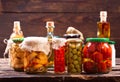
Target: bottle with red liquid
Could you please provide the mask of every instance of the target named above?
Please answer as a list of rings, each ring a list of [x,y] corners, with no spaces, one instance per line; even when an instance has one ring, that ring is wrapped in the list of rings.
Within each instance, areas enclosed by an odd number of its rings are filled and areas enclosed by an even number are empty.
[[[107,38],[87,38],[86,40],[87,42],[83,49],[83,68],[85,73],[96,74],[100,74],[109,73],[111,71],[112,67],[112,50],[109,44],[108,45],[109,39]]]
[[[54,56],[54,72],[60,74],[66,73],[65,72],[65,57],[64,59],[65,53],[65,49],[64,45],[65,47],[65,42],[66,40],[62,38],[55,38],[54,40],[53,38],[53,42]]]

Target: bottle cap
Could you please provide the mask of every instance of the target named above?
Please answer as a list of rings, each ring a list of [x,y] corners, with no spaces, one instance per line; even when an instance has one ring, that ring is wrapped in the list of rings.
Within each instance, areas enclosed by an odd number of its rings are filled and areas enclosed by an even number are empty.
[[[52,28],[56,27],[54,26],[54,22],[53,21],[50,21],[46,22],[46,28],[50,27],[54,27]]]
[[[20,25],[20,21],[14,21],[14,29],[12,30],[21,30]]]
[[[107,11],[100,11],[100,17],[107,17]]]

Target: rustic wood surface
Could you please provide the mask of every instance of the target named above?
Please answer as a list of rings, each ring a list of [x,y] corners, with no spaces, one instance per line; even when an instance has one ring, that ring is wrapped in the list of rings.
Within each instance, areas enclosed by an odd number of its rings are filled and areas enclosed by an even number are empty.
[[[72,26],[76,28],[81,31],[84,35],[85,38],[90,37],[96,37],[97,31],[97,21],[99,21],[99,13],[101,10],[105,10],[108,11],[108,21],[110,22],[111,26],[111,40],[117,41],[116,42],[116,49],[117,57],[120,57],[120,51],[119,53],[120,47],[120,37],[119,33],[120,23],[120,1],[118,0],[0,0],[0,55],[1,53],[0,57],[4,57],[2,56],[3,54],[6,46],[7,45],[3,43],[3,41],[6,37],[8,39],[11,33],[12,33],[13,23],[16,19],[17,20],[21,21],[21,27],[24,33],[25,37],[30,36],[46,36],[46,33],[45,22],[51,20],[55,22],[55,30],[54,35],[57,36],[63,36],[64,33],[65,35],[66,29],[70,26]]]
[[[45,81],[49,81],[49,82],[53,81],[57,82],[55,81],[60,82],[67,82],[71,81],[69,82],[73,81],[76,82],[80,81],[85,82],[87,81],[92,82],[98,81],[99,82],[103,80],[107,82],[119,82],[120,80],[120,58],[118,59],[117,57],[116,61],[117,63],[116,67],[114,67],[110,73],[106,74],[86,74],[82,73],[84,74],[76,74],[78,75],[73,74],[75,75],[71,74],[71,75],[66,73],[64,74],[54,74],[53,70],[49,70],[47,73],[43,74],[27,74],[23,72],[17,72],[12,69],[9,65],[8,59],[5,59],[1,58],[0,61],[0,81],[4,82],[5,81],[20,81],[22,80],[24,82],[24,81],[28,81],[32,82],[36,79],[38,82]]]

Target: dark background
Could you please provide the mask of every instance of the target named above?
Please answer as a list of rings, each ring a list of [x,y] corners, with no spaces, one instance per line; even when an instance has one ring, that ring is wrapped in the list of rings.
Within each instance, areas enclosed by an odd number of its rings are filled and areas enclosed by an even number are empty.
[[[111,26],[111,38],[109,39],[116,41],[116,46],[115,44],[116,49],[117,57],[120,57],[120,51],[119,53],[120,47],[120,4],[120,0],[0,0],[0,57],[3,57],[4,49],[5,51],[6,44],[3,43],[3,41],[6,37],[8,39],[10,35],[12,32],[13,26],[13,22],[17,20],[19,20],[21,23],[21,27],[23,31],[25,37],[30,36],[46,36],[46,30],[45,25],[46,21],[47,21],[51,20],[55,22],[55,30],[54,34],[57,36],[63,36],[63,35],[66,31],[66,29],[70,26],[72,26],[79,30],[83,33],[85,38],[90,37],[96,37],[97,31],[97,21],[99,21],[99,13],[101,10],[105,10],[108,11],[108,21],[110,22]]]

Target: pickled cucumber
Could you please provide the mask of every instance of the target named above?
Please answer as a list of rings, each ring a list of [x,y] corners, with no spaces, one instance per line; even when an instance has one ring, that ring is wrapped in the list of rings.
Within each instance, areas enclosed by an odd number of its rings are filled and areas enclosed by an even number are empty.
[[[73,54],[77,54],[77,49],[73,49],[72,52]]]
[[[75,65],[79,64],[79,62],[80,61],[76,60],[74,61],[73,62],[74,66]]]
[[[74,64],[71,64],[69,65],[72,70],[74,68]]]
[[[75,44],[71,44],[70,47],[74,49],[75,47],[76,49],[76,45]]]
[[[79,57],[77,55],[73,55],[73,60],[75,60]]]
[[[78,71],[76,69],[72,69],[71,72],[72,73],[76,73]]]

